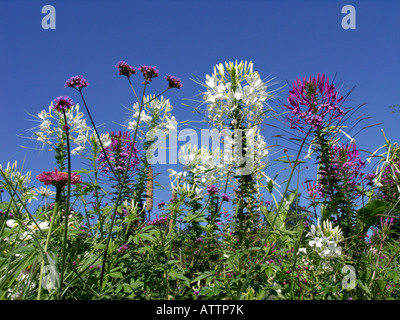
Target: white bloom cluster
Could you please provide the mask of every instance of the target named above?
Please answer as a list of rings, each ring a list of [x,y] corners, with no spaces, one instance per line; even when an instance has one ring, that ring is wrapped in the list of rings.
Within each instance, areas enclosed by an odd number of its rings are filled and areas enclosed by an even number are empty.
[[[318,218],[317,226],[311,224],[311,230],[306,236],[311,238],[312,240],[309,241],[309,246],[317,251],[317,252],[321,258],[332,258],[341,256],[341,247],[337,244],[344,239],[343,238],[341,229],[337,226],[333,228],[331,222],[327,220],[324,221],[321,226]]]
[[[93,141],[97,137],[93,132],[90,136],[89,133],[92,129],[87,125],[83,113],[79,111],[79,105],[77,104],[65,111],[68,127],[69,125],[69,133],[71,141],[76,145],[74,149],[71,150],[71,154],[79,154],[86,149],[86,142]],[[52,139],[60,139],[63,132],[62,125],[64,122],[64,116],[53,109],[53,101],[49,107],[49,111],[43,110],[38,114],[38,117],[41,121],[40,130],[34,133],[38,139],[36,140],[48,145],[53,145]],[[101,134],[100,138],[103,145],[105,147],[111,143],[111,139],[108,134]]]
[[[179,172],[172,169],[168,169],[172,188],[177,191],[181,190],[189,194],[194,194],[196,198],[200,199],[203,195],[206,187],[210,185],[217,185],[223,183],[226,176],[224,176],[224,165],[220,160],[220,150],[217,148],[211,151],[206,147],[201,147],[200,149],[195,145],[185,144],[180,148],[179,155],[179,159],[183,166],[183,171]]]
[[[15,162],[10,166],[10,162],[7,163],[7,166],[4,171],[3,168],[1,164],[0,165],[0,169],[4,174],[11,182],[15,182],[16,184],[22,188],[27,187],[28,185],[31,181],[31,171],[29,171],[24,175],[18,170],[17,165],[17,161],[13,161]]]
[[[272,91],[269,91],[266,82],[262,81],[258,72],[253,70],[253,63],[245,61],[237,62],[230,62],[220,63],[214,67],[214,71],[212,75],[206,75],[205,86],[206,90],[203,96],[207,109],[208,121],[214,125],[224,130],[232,130],[235,136],[225,137],[225,145],[232,145],[232,153],[226,152],[227,148],[224,148],[225,157],[224,162],[230,164],[236,175],[244,175],[253,174],[255,179],[255,184],[261,185],[260,179],[263,175],[263,171],[266,167],[266,160],[269,153],[267,145],[263,136],[260,131],[259,127],[265,120],[268,113],[271,109],[267,104],[267,100],[272,98]],[[236,138],[240,135],[239,131],[242,131],[241,135],[246,138]]]
[[[251,126],[260,124],[263,121],[265,112],[264,104],[271,96],[267,91],[267,86],[260,78],[259,72],[253,72],[253,62],[242,62],[238,63],[225,62],[225,67],[221,62],[214,67],[214,72],[211,76],[207,74],[205,84],[207,89],[203,98],[207,105],[208,119],[215,124],[223,127],[228,125],[238,129],[238,123],[237,118],[245,119]]]
[[[140,119],[140,123],[144,123],[147,124],[149,131],[154,132],[161,130],[166,131],[170,122],[176,118],[170,115],[173,108],[169,100],[170,99],[166,99],[162,96],[156,98],[155,95],[150,95],[143,98],[143,106],[141,112]],[[128,122],[128,130],[134,130],[136,126],[139,113],[140,106],[137,101],[132,107],[134,112],[132,116],[133,120]]]

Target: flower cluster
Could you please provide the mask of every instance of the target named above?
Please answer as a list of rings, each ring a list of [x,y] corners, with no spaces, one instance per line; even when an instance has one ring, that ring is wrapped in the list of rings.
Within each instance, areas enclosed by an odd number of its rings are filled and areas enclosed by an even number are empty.
[[[167,223],[168,222],[168,218],[166,217],[158,217],[158,215],[156,215],[156,218],[148,222],[148,225],[163,225]]]
[[[36,179],[42,182],[46,185],[53,185],[57,187],[61,187],[66,185],[68,182],[68,173],[64,172],[60,172],[56,169],[55,168],[54,172],[44,172],[36,176]],[[82,182],[81,179],[80,175],[75,172],[72,172],[70,181],[72,185],[78,184]]]
[[[303,124],[312,126],[314,128],[319,128],[325,123],[330,126],[335,120],[340,122],[345,112],[337,105],[343,100],[343,97],[339,97],[334,85],[329,83],[329,79],[323,74],[322,75],[318,74],[317,77],[309,77],[308,81],[305,77],[301,80],[297,78],[293,83],[292,88],[289,92],[289,96],[287,100],[288,104],[283,105],[292,112],[289,122],[291,128],[301,128]]]
[[[73,106],[73,102],[72,99],[67,96],[60,96],[55,99],[54,98],[54,102],[53,109],[60,112],[63,112],[69,109]]]
[[[267,91],[267,85],[262,81],[258,72],[253,71],[253,62],[242,62],[239,63],[225,62],[225,66],[221,63],[214,67],[214,72],[211,76],[207,74],[205,83],[206,91],[203,98],[207,105],[208,119],[212,122],[223,127],[227,127],[239,128],[239,123],[238,118],[246,119],[246,123],[251,126],[260,124],[265,117],[265,110],[264,105],[271,96]]]
[[[102,151],[99,155],[97,160],[99,163],[99,169],[104,173],[108,173],[110,169],[106,160],[107,155],[108,159],[113,166],[113,170],[117,172],[123,172],[126,168],[128,159],[131,152],[131,148],[133,147],[132,155],[130,161],[129,166],[129,170],[134,171],[138,164],[139,164],[138,151],[136,147],[132,145],[132,139],[129,132],[127,131],[124,132],[118,131],[118,133],[111,132],[110,134],[111,142],[104,150],[106,154]]]
[[[82,152],[86,149],[86,142],[91,141],[95,141],[97,144],[97,135],[92,134],[90,138],[89,133],[92,129],[86,124],[86,120],[82,112],[80,112],[80,108],[77,103],[64,113],[69,127],[69,134],[71,141],[77,146],[71,150],[71,154],[78,154]],[[43,110],[37,115],[40,122],[39,130],[35,132],[36,140],[48,145],[53,145],[52,139],[54,138],[58,142],[62,137],[64,121],[64,115],[55,111],[53,101],[49,107],[49,111]],[[104,147],[110,143],[110,139],[109,135],[100,134],[100,138]]]
[[[182,84],[180,79],[176,77],[171,75],[168,75],[164,78],[168,81],[169,85],[169,88],[174,88],[181,89],[183,85]]]
[[[163,96],[157,98],[153,95],[149,95],[143,98],[143,105],[140,116],[140,124],[145,123],[149,130],[146,136],[150,141],[155,133],[156,134],[158,130],[162,130],[163,132],[168,133],[169,126],[171,121],[175,120],[174,116],[171,116],[171,112],[173,108],[169,100],[164,98]],[[134,112],[132,116],[133,120],[128,122],[128,130],[134,130],[137,123],[137,119],[139,115],[140,105],[136,101],[132,107]]]
[[[219,190],[219,188],[214,185],[211,185],[207,187],[207,193],[210,195],[214,195],[218,194]]]
[[[119,61],[115,67],[119,69],[119,75],[122,75],[128,77],[126,78],[130,78],[130,76],[135,74],[137,73],[135,68],[131,66],[127,63],[124,61]]]
[[[117,251],[119,252],[117,253],[125,253],[128,249],[129,248],[127,244],[122,245],[121,247],[119,247]]]
[[[342,251],[340,246],[338,246],[338,243],[343,240],[341,229],[337,226],[333,228],[331,222],[327,220],[323,221],[322,227],[318,218],[317,226],[311,224],[311,231],[305,235],[311,239],[308,244],[312,248],[316,251],[321,258],[332,258],[341,256]]]
[[[89,84],[82,76],[78,75],[73,77],[72,77],[67,80],[64,86],[65,88],[69,87],[77,89],[78,91],[85,87],[87,87]]]
[[[142,84],[147,84],[151,82],[153,78],[155,78],[159,76],[159,72],[157,68],[152,66],[148,66],[144,65],[145,66],[141,66],[139,69],[142,73],[145,79],[144,83]]]

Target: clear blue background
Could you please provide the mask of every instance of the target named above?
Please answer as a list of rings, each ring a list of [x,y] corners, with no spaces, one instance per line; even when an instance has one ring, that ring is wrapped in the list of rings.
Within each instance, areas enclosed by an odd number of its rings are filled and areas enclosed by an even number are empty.
[[[367,103],[355,116],[363,114],[372,118],[361,123],[350,134],[367,125],[383,122],[383,124],[363,131],[356,137],[358,148],[373,151],[384,143],[381,128],[391,140],[398,140],[400,131],[400,113],[391,113],[391,106],[400,103],[399,77],[400,65],[400,0],[373,1],[309,0],[270,0],[156,1],[72,1],[44,1],[0,0],[0,111],[0,162],[3,166],[16,160],[21,164],[26,156],[25,170],[31,170],[34,184],[39,185],[34,178],[37,174],[54,169],[54,160],[50,153],[20,147],[36,148],[36,144],[19,136],[31,136],[30,129],[38,125],[29,114],[36,114],[49,106],[51,100],[60,95],[68,95],[81,104],[76,90],[63,88],[65,82],[70,76],[83,75],[91,84],[84,92],[96,125],[104,124],[107,130],[119,130],[130,114],[127,110],[135,100],[125,78],[118,76],[115,64],[122,59],[137,67],[144,64],[157,66],[162,77],[153,81],[149,91],[157,93],[166,87],[165,74],[174,74],[183,80],[182,90],[170,90],[165,96],[171,100],[177,120],[201,121],[205,116],[192,113],[184,104],[198,106],[198,102],[187,99],[200,100],[201,87],[190,79],[204,79],[206,74],[211,74],[215,64],[226,61],[243,60],[253,61],[255,70],[264,78],[275,78],[275,88],[291,83],[295,78],[323,73],[332,78],[337,74],[336,81],[343,93],[356,86],[345,107]],[[356,7],[356,30],[345,30],[341,27],[342,7],[348,3]],[[49,4],[56,8],[56,30],[42,30],[42,7]],[[268,144],[285,143],[272,138],[279,130],[266,129],[264,133]],[[162,182],[169,164],[157,168]],[[282,155],[282,148],[275,148],[271,155],[271,160]],[[289,88],[288,84],[280,93],[281,100],[285,101]],[[74,157],[73,169],[81,167],[80,159]],[[192,127],[201,127],[200,122],[193,122]],[[162,194],[158,200],[170,200]],[[139,76],[135,85],[140,88]],[[273,166],[268,175],[273,175]]]

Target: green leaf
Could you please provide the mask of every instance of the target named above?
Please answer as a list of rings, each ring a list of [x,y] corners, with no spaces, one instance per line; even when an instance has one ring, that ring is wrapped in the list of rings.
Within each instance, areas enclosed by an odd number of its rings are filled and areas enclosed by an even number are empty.
[[[112,272],[108,274],[109,277],[122,279],[123,277],[122,273],[120,272]]]
[[[366,233],[371,226],[379,222],[380,217],[386,210],[388,206],[387,202],[380,200],[374,200],[357,211],[357,217],[359,228],[360,233]]]
[[[275,222],[273,226],[273,230],[279,230],[282,228],[283,224],[283,222],[278,215],[277,215],[273,212],[269,211],[266,206],[261,206],[260,208],[265,218],[271,227],[275,219]]]

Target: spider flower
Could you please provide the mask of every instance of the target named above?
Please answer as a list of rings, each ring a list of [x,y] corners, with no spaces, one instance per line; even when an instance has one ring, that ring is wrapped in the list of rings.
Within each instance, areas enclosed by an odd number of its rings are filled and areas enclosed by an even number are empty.
[[[343,100],[343,97],[338,97],[338,93],[334,85],[329,83],[329,79],[323,74],[322,75],[318,74],[317,77],[309,77],[308,81],[305,77],[301,80],[297,79],[293,83],[292,88],[289,92],[289,96],[287,100],[288,103],[283,106],[291,111],[290,124],[290,128],[301,128],[302,124],[310,125],[314,128],[320,128],[325,121],[329,126],[332,122],[336,121],[340,122],[345,112],[337,105]]]

